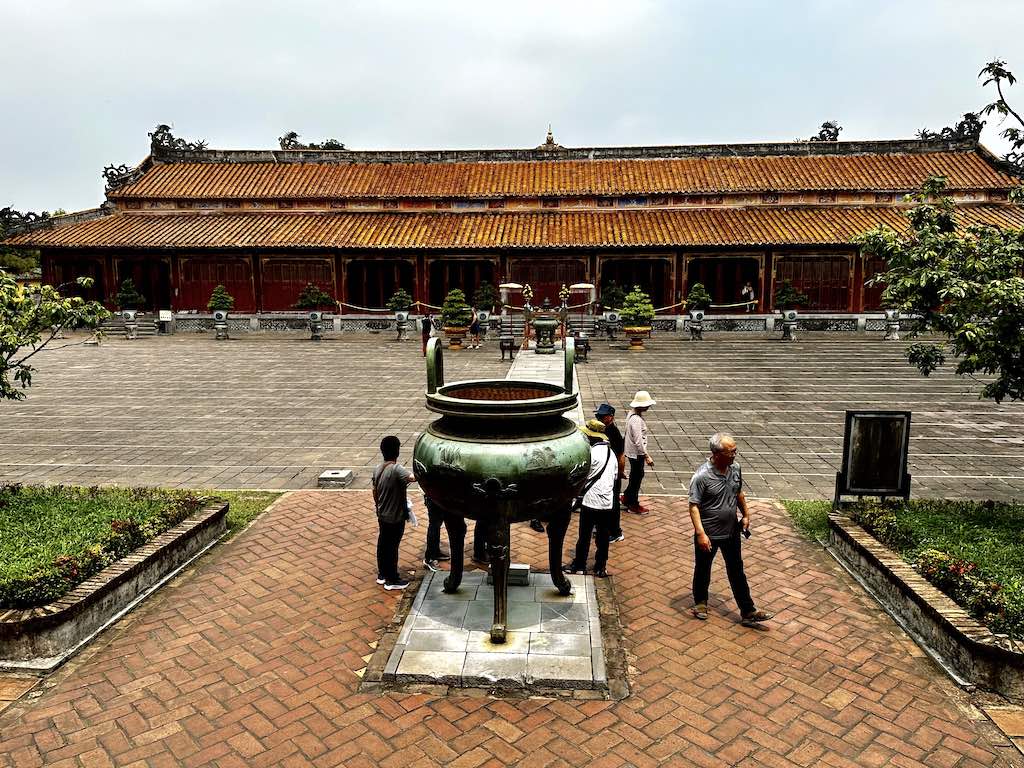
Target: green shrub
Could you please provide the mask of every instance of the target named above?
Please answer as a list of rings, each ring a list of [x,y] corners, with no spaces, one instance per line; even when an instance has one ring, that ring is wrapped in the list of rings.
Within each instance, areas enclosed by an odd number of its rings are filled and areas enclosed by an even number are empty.
[[[404,311],[408,310],[414,301],[413,297],[403,288],[398,288],[392,295],[386,303],[386,308],[392,311]]]
[[[774,307],[779,310],[792,309],[808,304],[809,298],[807,295],[795,289],[790,281],[784,279],[776,288],[774,299]]]
[[[223,285],[217,285],[213,291],[206,307],[211,311],[230,311],[234,305],[234,299]]]
[[[686,310],[708,310],[713,302],[713,298],[702,283],[696,282],[691,287],[686,300]]]
[[[459,289],[452,289],[446,296],[441,309],[441,319],[443,327],[454,327],[459,328],[468,327],[471,321],[471,309],[466,302],[465,294]]]
[[[655,310],[649,296],[638,286],[634,286],[633,290],[625,297],[621,311],[622,322],[624,327],[641,327],[649,325],[655,315]]]
[[[124,310],[141,308],[145,303],[145,298],[137,290],[132,279],[128,278],[122,282],[120,288],[115,297],[116,306],[120,309]]]
[[[302,290],[293,308],[302,310],[337,309],[337,303],[333,296],[321,289],[315,284],[309,283]]]
[[[601,290],[600,301],[603,310],[620,310],[625,300],[625,293],[622,287],[618,285],[616,281],[612,280],[604,284]]]
[[[498,290],[492,283],[481,283],[477,288],[473,295],[473,304],[477,309],[491,311],[499,303],[500,297]]]

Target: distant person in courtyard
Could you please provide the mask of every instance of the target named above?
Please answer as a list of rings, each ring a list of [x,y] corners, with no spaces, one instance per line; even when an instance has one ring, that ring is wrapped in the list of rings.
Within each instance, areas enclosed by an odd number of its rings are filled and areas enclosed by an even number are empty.
[[[440,562],[450,560],[450,556],[441,549],[440,535],[444,517],[443,511],[430,499],[424,496],[425,505],[427,512],[428,523],[426,533],[426,544],[423,562],[427,569],[438,572]]]
[[[756,306],[756,295],[753,287],[750,281],[746,281],[741,291],[741,298],[746,304],[745,308],[746,312],[753,312]]]
[[[584,485],[579,520],[579,533],[572,562],[563,568],[568,573],[585,573],[589,552],[590,541],[596,526],[596,545],[594,575],[600,578],[606,577],[609,546],[609,527],[615,478],[618,473],[618,463],[606,437],[604,424],[596,419],[590,419],[580,429],[591,443],[591,458],[588,479]]]
[[[384,461],[375,468],[372,474],[372,488],[379,528],[377,547],[377,584],[383,584],[386,590],[400,590],[408,586],[408,582],[401,578],[398,568],[399,548],[409,513],[407,490],[409,484],[417,481],[409,470],[398,463],[401,442],[397,436],[389,435],[382,439],[379,447]]]
[[[420,320],[420,324],[423,356],[425,357],[426,355],[428,341],[431,336],[432,324],[432,318],[428,315],[424,315]]]
[[[624,439],[614,420],[615,408],[607,403],[601,403],[595,411],[595,417],[604,424],[606,437],[615,457],[617,469],[614,481],[614,486],[612,498],[612,508],[609,523],[609,541],[613,543],[624,540],[624,536],[621,526],[621,502],[620,498],[622,482],[625,476],[625,466]]]
[[[472,320],[469,328],[470,340],[469,349],[478,349],[480,346],[480,323],[477,310],[474,306],[471,311]]]
[[[695,558],[693,582],[694,616],[702,621],[708,619],[708,597],[713,559],[718,550],[722,551],[732,592],[740,611],[741,623],[746,627],[772,619],[773,614],[757,609],[751,597],[743,566],[741,548],[741,533],[748,538],[750,534],[750,514],[742,487],[742,471],[735,461],[737,447],[734,439],[726,433],[717,433],[709,439],[711,457],[693,474],[689,487],[689,513],[694,528]]]
[[[648,436],[645,414],[656,402],[647,391],[638,391],[630,404],[631,412],[627,417],[624,441],[624,453],[629,465],[629,474],[627,486],[623,498],[628,512],[636,514],[645,514],[650,510],[640,504],[639,494],[646,467],[652,467],[654,463],[647,451]]]

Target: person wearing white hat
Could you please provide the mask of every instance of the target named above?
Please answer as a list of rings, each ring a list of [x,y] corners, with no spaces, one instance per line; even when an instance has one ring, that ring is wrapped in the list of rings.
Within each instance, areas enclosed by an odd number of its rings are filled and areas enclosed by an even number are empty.
[[[625,440],[625,455],[630,467],[628,483],[623,498],[627,511],[636,514],[645,514],[650,510],[639,503],[640,486],[645,473],[645,467],[652,467],[654,463],[647,451],[647,427],[644,416],[647,410],[656,403],[647,390],[637,391],[629,406],[632,410],[627,418]]]

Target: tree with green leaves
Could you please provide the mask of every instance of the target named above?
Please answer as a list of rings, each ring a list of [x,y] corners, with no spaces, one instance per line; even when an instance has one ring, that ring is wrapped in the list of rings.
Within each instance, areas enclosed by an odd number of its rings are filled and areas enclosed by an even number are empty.
[[[487,282],[479,284],[473,295],[473,304],[476,308],[488,311],[492,311],[494,306],[498,304],[500,297],[498,290],[492,283]]]
[[[601,290],[600,302],[604,310],[617,310],[621,308],[625,299],[625,292],[621,286],[619,286],[615,280],[611,280],[604,283]]]
[[[938,333],[946,338],[946,344],[916,343],[908,348],[908,360],[927,376],[945,362],[947,350],[957,359],[956,374],[964,376],[984,375],[994,377],[985,383],[980,394],[996,401],[1024,399],[1024,232],[985,225],[962,226],[956,221],[954,203],[944,194],[945,180],[931,177],[911,198],[915,206],[906,214],[910,227],[902,233],[882,225],[858,239],[864,251],[884,258],[889,268],[873,279],[884,285],[883,303],[903,313],[919,315],[921,320],[911,336],[918,337],[923,333]],[[1024,194],[1019,188],[1010,197],[1017,204],[1024,204]]]
[[[61,295],[58,288],[46,285],[31,290],[20,286],[10,274],[0,271],[0,399],[20,400],[26,396],[23,390],[31,385],[34,368],[28,361],[45,347],[65,329],[86,326],[94,327],[110,314],[99,302],[85,300],[79,297]],[[93,284],[91,278],[78,278],[77,285],[87,288]]]
[[[705,310],[709,309],[714,300],[701,282],[696,282],[691,287],[687,296],[686,305],[686,310]]]
[[[464,292],[459,289],[451,289],[445,297],[441,310],[441,319],[443,327],[450,328],[464,328],[469,326],[471,321],[471,307],[467,304]]]
[[[789,280],[783,280],[776,288],[773,307],[780,310],[793,309],[809,304],[809,297],[795,288]]]
[[[1006,68],[1006,62],[997,59],[986,64],[979,73],[979,78],[984,78],[983,87],[994,83],[998,98],[980,110],[981,115],[999,114],[1002,123],[1008,119],[1015,120],[1019,127],[1010,125],[999,134],[1010,143],[1010,150],[1004,157],[1005,162],[1010,165],[1016,175],[1024,177],[1024,119],[1019,112],[1013,109],[1006,100],[1004,92],[1004,83],[1008,88],[1016,82],[1012,72]]]
[[[145,304],[145,299],[143,295],[139,293],[132,279],[127,277],[122,283],[117,293],[114,298],[115,305],[120,309],[124,310],[139,309]]]
[[[234,305],[234,299],[223,285],[217,285],[214,289],[208,302],[207,307],[210,311],[230,311]]]
[[[391,296],[386,304],[387,308],[393,311],[408,311],[414,301],[413,297],[403,288],[398,288]]]
[[[327,308],[337,308],[337,303],[333,296],[328,293],[315,284],[309,283],[302,290],[293,308],[303,310],[315,310]]]
[[[649,295],[638,286],[634,286],[632,290],[625,297],[621,309],[622,322],[624,327],[645,327],[649,325],[655,316],[655,309]]]

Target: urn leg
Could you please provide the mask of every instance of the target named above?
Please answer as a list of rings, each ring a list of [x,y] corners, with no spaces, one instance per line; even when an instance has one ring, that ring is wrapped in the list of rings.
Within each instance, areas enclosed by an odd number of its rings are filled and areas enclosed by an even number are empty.
[[[507,588],[509,564],[510,525],[504,517],[499,517],[489,526],[488,537],[488,548],[494,595],[494,617],[490,634],[492,643],[506,643],[507,617]]]
[[[551,579],[561,595],[566,596],[572,593],[572,585],[562,572],[562,555],[565,536],[571,520],[572,512],[571,507],[566,507],[551,514],[547,528],[549,555],[549,564]]]
[[[444,515],[444,524],[448,535],[451,558],[449,575],[444,582],[444,592],[453,593],[457,591],[462,581],[464,568],[464,544],[467,527],[463,517],[446,511]]]

